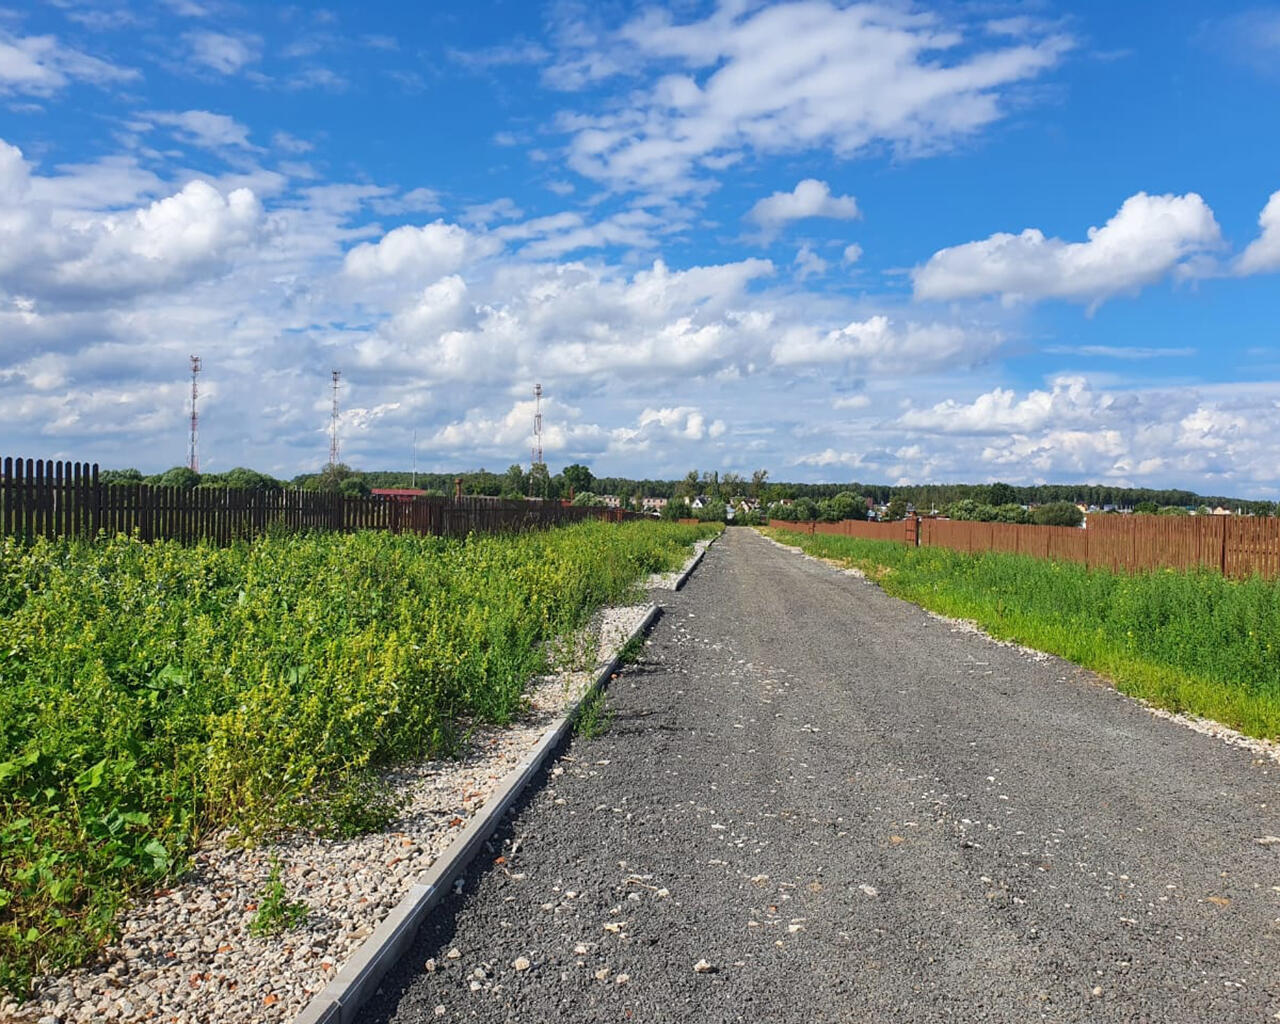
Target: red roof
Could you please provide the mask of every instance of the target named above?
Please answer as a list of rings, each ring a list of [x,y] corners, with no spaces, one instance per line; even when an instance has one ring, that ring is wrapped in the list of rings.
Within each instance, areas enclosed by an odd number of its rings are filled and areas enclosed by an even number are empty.
[[[411,497],[423,495],[427,492],[421,489],[407,488],[372,488],[370,494],[392,497]]]

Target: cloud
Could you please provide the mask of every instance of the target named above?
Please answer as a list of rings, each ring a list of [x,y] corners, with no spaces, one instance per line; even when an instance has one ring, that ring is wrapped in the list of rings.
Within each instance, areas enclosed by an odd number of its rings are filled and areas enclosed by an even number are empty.
[[[846,265],[851,265],[859,261],[863,254],[863,248],[859,245],[855,243],[845,247],[842,254],[842,263]]]
[[[838,365],[881,372],[922,372],[946,366],[975,365],[989,358],[1004,341],[1000,332],[941,322],[896,324],[887,315],[876,315],[862,321],[852,321],[842,328],[822,331],[810,325],[796,325],[782,332],[782,337],[772,348],[772,362],[781,367]]]
[[[796,280],[801,281],[813,276],[822,276],[828,268],[828,264],[814,250],[810,244],[804,243],[797,252],[793,262]]]
[[[1117,212],[1102,228],[1090,227],[1086,242],[1066,242],[1030,228],[1017,235],[999,232],[986,239],[941,250],[912,272],[916,298],[946,300],[998,295],[1007,303],[1057,298],[1096,305],[1119,294],[1134,293],[1180,268],[1186,270],[1188,257],[1220,247],[1221,235],[1212,211],[1198,194],[1152,196],[1142,191],[1127,199]]]
[[[173,128],[180,139],[194,145],[213,151],[229,148],[249,150],[257,149],[249,141],[247,127],[230,116],[201,110],[189,110],[182,112],[150,112],[141,116],[148,122]]]
[[[198,64],[221,75],[234,75],[249,64],[254,63],[260,58],[261,41],[257,36],[235,35],[208,30],[198,30],[182,34],[182,39],[187,44],[189,58]]]
[[[1024,434],[1042,429],[1052,424],[1060,426],[1089,424],[1109,412],[1110,397],[1095,395],[1084,378],[1072,377],[1056,380],[1049,391],[1035,390],[1020,400],[1012,390],[998,388],[980,395],[970,403],[961,403],[948,399],[926,410],[912,410],[902,416],[901,423],[909,428],[944,434]]]
[[[944,444],[951,459],[986,468],[985,477],[1006,476],[1020,481],[1098,479],[1124,485],[1193,486],[1199,489],[1245,492],[1274,477],[1273,439],[1280,426],[1280,382],[1151,388],[1101,388],[1080,377],[1064,377],[1024,394],[998,387],[967,402],[949,400],[904,414],[898,425],[912,433],[926,450]]]
[[[22,94],[46,97],[61,91],[74,81],[81,81],[101,87],[116,83],[136,80],[141,76],[136,70],[120,67],[62,44],[52,35],[18,37],[0,30],[0,94]]]
[[[438,220],[419,227],[407,225],[391,230],[377,242],[360,244],[347,253],[344,262],[344,271],[352,280],[366,282],[389,282],[412,285],[433,281],[459,269],[470,262],[496,252],[500,245],[493,239],[476,235],[457,225]]]
[[[832,403],[832,408],[838,410],[854,410],[866,408],[872,403],[869,396],[861,394],[836,398]]]
[[[263,209],[250,189],[234,189],[225,194],[203,180],[191,181],[178,192],[136,209],[104,213],[72,213],[40,198],[21,150],[0,141],[0,248],[10,256],[0,256],[0,288],[44,302],[76,304],[117,301],[144,292],[175,287],[219,273],[232,251],[257,244],[264,226]]]
[[[1246,275],[1280,270],[1280,190],[1272,194],[1259,217],[1260,234],[1241,254],[1233,266],[1237,274]]]
[[[1057,35],[1008,45],[968,39],[933,15],[910,13],[892,5],[871,3],[842,7],[826,0],[760,6],[725,2],[704,18],[677,23],[667,11],[648,10],[615,32],[605,32],[575,9],[561,23],[558,59],[546,76],[552,86],[579,89],[622,72],[648,77],[625,104],[596,114],[567,113],[560,126],[570,133],[569,163],[580,173],[617,189],[679,194],[698,190],[701,177],[747,157],[825,149],[847,160],[877,145],[907,157],[945,149],[1002,117],[1006,92],[1054,67],[1070,42]]]
[[[755,223],[768,235],[775,233],[792,221],[809,218],[854,219],[860,215],[854,196],[833,196],[827,183],[811,178],[800,181],[791,192],[777,192],[756,202],[745,218]]]

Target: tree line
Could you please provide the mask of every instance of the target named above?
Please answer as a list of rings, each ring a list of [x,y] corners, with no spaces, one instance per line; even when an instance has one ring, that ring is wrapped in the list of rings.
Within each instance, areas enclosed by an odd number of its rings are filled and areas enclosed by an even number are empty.
[[[617,496],[624,506],[638,508],[645,496],[689,501],[699,496],[718,506],[737,498],[750,498],[766,507],[799,507],[805,519],[818,519],[865,507],[868,498],[876,507],[911,508],[923,514],[934,512],[956,518],[1025,522],[1028,508],[1076,503],[1138,512],[1171,514],[1220,506],[1256,515],[1276,515],[1276,502],[1200,494],[1186,489],[1129,488],[1094,484],[1047,484],[1020,486],[1003,483],[892,486],[857,482],[814,484],[770,481],[768,470],[760,469],[749,475],[691,470],[679,479],[596,477],[587,465],[572,463],[553,475],[544,463],[530,468],[514,464],[501,473],[484,469],[455,473],[356,470],[341,464],[283,479],[240,466],[220,473],[196,473],[185,466],[146,476],[137,469],[108,470],[100,476],[104,483],[131,483],[183,487],[221,487],[246,489],[295,488],[365,494],[375,488],[418,488],[432,495],[451,496],[460,478],[464,495],[561,500],[584,494]]]

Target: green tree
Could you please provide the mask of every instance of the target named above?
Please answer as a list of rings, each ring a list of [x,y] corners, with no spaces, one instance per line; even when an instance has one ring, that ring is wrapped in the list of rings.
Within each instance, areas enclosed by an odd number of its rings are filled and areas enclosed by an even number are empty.
[[[110,470],[102,471],[99,476],[99,483],[106,485],[135,484],[144,482],[144,475],[137,468],[126,468],[128,469]]]
[[[1073,502],[1053,502],[1041,505],[1032,511],[1032,522],[1041,525],[1048,525],[1078,527],[1083,522],[1084,514]]]
[[[758,469],[753,471],[749,491],[750,496],[757,501],[761,499],[766,485],[769,473],[767,469]]]
[[[1134,506],[1134,514],[1140,514],[1149,515],[1158,513],[1159,509],[1154,501],[1147,500],[1139,502]]]
[[[1001,482],[997,482],[990,485],[988,496],[988,502],[994,506],[999,506],[1018,503],[1018,496],[1016,491],[1011,485]]]
[[[884,516],[884,520],[892,522],[899,521],[905,518],[907,513],[907,503],[905,499],[900,497],[895,497],[888,503]]]
[[[576,506],[596,506],[601,504],[600,497],[592,491],[583,491],[575,493],[572,504]]]
[[[563,469],[561,474],[565,487],[571,487],[575,495],[580,492],[587,492],[592,491],[595,485],[595,478],[587,466],[580,464],[572,464]]]
[[[192,489],[201,483],[201,475],[185,466],[174,467],[155,477],[148,478],[147,482],[166,487],[178,487],[184,489]]]

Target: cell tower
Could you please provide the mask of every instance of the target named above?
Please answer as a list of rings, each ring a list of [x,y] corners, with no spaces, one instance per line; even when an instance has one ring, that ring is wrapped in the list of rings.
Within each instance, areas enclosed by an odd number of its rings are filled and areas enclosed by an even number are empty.
[[[543,385],[534,383],[534,466],[540,466],[543,461]]]
[[[334,468],[339,464],[339,436],[338,432],[339,420],[339,395],[341,371],[336,369],[332,373],[332,402],[330,432],[329,463],[330,470]]]
[[[202,362],[200,356],[190,355],[191,386],[190,429],[189,440],[188,467],[194,472],[199,473],[198,440],[198,411],[197,407],[198,391],[198,376],[202,368]]]

